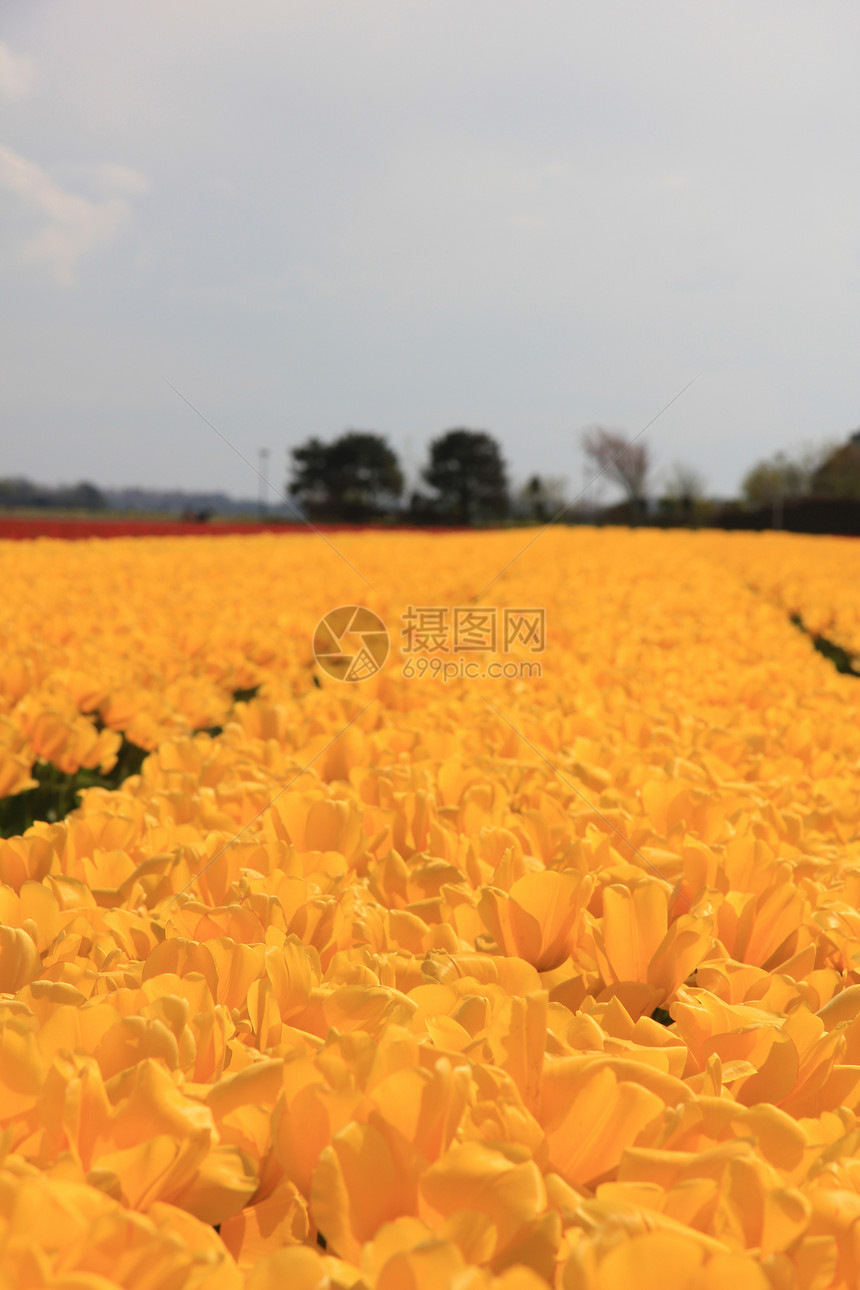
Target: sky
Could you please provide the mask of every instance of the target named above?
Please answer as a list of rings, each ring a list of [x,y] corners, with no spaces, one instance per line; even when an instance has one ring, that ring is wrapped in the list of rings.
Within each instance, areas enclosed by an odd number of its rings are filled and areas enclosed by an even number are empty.
[[[598,424],[642,435],[652,454],[656,490],[677,461],[700,471],[712,495],[731,496],[753,461],[779,450],[842,439],[860,424],[860,5],[772,0],[714,3],[548,0],[243,1],[143,0],[125,3],[5,3],[0,24],[0,476],[24,475],[39,482],[178,488],[257,496],[259,449],[269,448],[268,477],[282,488],[288,450],[313,434],[327,440],[350,428],[384,433],[415,481],[431,438],[454,426],[486,430],[498,437],[515,484],[536,472],[564,480],[570,497],[585,483],[582,430]],[[598,484],[588,496],[609,501],[613,491]]]

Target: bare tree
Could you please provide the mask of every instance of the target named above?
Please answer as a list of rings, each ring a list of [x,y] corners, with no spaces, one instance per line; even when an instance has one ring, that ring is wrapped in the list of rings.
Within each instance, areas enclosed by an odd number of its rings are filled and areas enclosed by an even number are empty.
[[[623,433],[612,431],[597,425],[591,430],[584,433],[582,442],[586,454],[602,475],[621,486],[631,503],[639,507],[645,503],[647,479],[651,464],[648,444],[641,442],[629,442]]]

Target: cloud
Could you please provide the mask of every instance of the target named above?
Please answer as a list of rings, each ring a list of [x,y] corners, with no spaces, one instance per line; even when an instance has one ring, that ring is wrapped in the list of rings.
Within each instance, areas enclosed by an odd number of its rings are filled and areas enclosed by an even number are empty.
[[[134,168],[123,164],[113,163],[94,164],[90,163],[69,162],[56,167],[54,173],[71,187],[81,188],[96,198],[111,197],[117,195],[140,196],[149,190],[149,184],[147,178]]]
[[[9,193],[17,206],[19,237],[13,260],[20,265],[44,265],[57,283],[66,286],[73,284],[79,262],[97,246],[112,241],[130,215],[130,206],[125,197],[116,195],[117,189],[126,194],[139,194],[146,189],[146,180],[131,168],[115,165],[87,168],[98,173],[103,185],[113,194],[101,200],[93,200],[62,187],[39,165],[0,144],[0,190]],[[34,220],[38,226],[36,232],[31,231]]]
[[[35,81],[35,71],[32,63],[26,56],[14,54],[4,43],[0,42],[0,96],[10,99],[24,98],[31,90]]]

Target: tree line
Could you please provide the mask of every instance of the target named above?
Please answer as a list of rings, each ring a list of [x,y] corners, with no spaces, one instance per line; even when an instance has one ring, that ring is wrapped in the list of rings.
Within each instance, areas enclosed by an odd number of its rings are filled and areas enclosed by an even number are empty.
[[[432,440],[414,486],[408,486],[399,458],[384,436],[372,431],[348,430],[328,443],[312,436],[288,452],[289,464],[286,492],[293,505],[309,520],[360,523],[397,519],[419,525],[485,526],[512,522],[568,522],[746,527],[794,527],[801,531],[860,532],[860,429],[846,439],[760,460],[744,475],[738,500],[709,498],[705,481],[695,468],[679,462],[656,478],[648,440],[595,425],[579,436],[585,464],[582,489],[570,496],[563,478],[535,474],[513,491],[501,447],[491,433],[461,427],[446,431]],[[0,510],[142,511],[148,513],[179,511],[192,518],[251,512],[256,506],[217,494],[100,489],[87,482],[50,488],[19,478],[0,478]],[[610,482],[624,494],[621,502],[599,505],[600,481]],[[288,511],[270,512],[260,496],[257,513],[286,522]]]
[[[38,485],[23,477],[0,479],[0,508],[15,509],[52,509],[89,511],[104,510],[107,504],[104,494],[99,488],[89,482],[53,487]]]
[[[406,497],[405,476],[396,453],[384,437],[374,432],[349,430],[328,443],[314,436],[292,449],[286,490],[290,499],[310,520],[360,522],[373,520],[394,514],[420,524],[478,525],[505,522],[514,511],[519,518],[545,523],[567,512],[564,480],[533,474],[514,496],[511,491],[508,468],[497,440],[490,433],[461,427],[445,431],[430,442],[426,461],[419,473],[419,485]],[[621,487],[635,513],[645,514],[650,457],[646,443],[629,443],[623,435],[597,426],[583,436],[583,450],[594,471]],[[681,494],[693,477],[678,468]]]
[[[406,481],[398,456],[383,436],[372,432],[349,430],[327,444],[314,436],[292,449],[287,491],[292,501],[312,520],[363,522],[399,512],[418,522],[465,525],[488,524],[505,520],[510,513],[511,501],[508,471],[498,442],[487,432],[456,427],[438,436],[429,444],[428,457],[420,472],[420,484],[405,500]]]
[[[782,452],[753,466],[743,478],[739,502],[720,502],[707,496],[706,482],[696,469],[679,461],[663,476],[660,494],[656,495],[652,455],[648,441],[596,425],[582,434],[581,443],[591,483],[602,478],[622,490],[624,501],[605,508],[590,506],[586,497],[566,501],[563,481],[533,475],[514,497],[511,493],[508,470],[498,441],[487,432],[461,428],[449,430],[432,440],[416,487],[407,498],[404,474],[396,453],[383,436],[373,432],[350,430],[327,443],[313,436],[292,450],[287,492],[292,500],[311,520],[364,522],[393,515],[423,524],[481,525],[503,522],[513,517],[544,523],[558,517],[573,520],[591,517],[608,522],[675,524],[721,523],[726,517],[733,522],[757,507],[775,504],[778,525],[783,500],[817,497],[821,503],[860,498],[860,431],[852,435],[843,447],[830,442],[792,457]]]

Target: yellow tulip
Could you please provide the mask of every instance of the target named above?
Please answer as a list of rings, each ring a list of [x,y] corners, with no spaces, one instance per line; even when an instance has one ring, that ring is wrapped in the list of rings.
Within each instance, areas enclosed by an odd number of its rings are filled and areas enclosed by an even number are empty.
[[[583,909],[587,904],[592,888],[591,880],[576,872],[550,870],[526,875],[513,883],[508,894],[489,887],[483,891],[478,909],[486,926],[503,952],[523,959],[541,971],[549,970],[563,961],[575,947]]]
[[[241,1290],[292,1285],[332,1290],[529,1290],[670,1289],[835,1290],[858,1283],[856,1195],[860,1194],[860,848],[856,804],[860,695],[788,620],[792,613],[849,648],[860,648],[859,564],[851,543],[791,536],[579,529],[547,531],[544,563],[510,562],[522,545],[515,532],[435,535],[430,560],[425,535],[344,534],[354,566],[371,570],[374,592],[358,591],[348,567],[301,535],[0,544],[6,603],[0,665],[0,816],[21,819],[34,782],[112,766],[123,736],[149,753],[140,771],[113,789],[83,788],[77,809],[0,843],[0,1286],[81,1290]],[[541,678],[440,683],[401,676],[397,624],[421,577],[428,603],[457,606],[502,566],[505,604],[544,606],[550,635]],[[367,595],[392,632],[392,656],[383,673],[354,687],[312,683],[311,634],[326,610]]]

